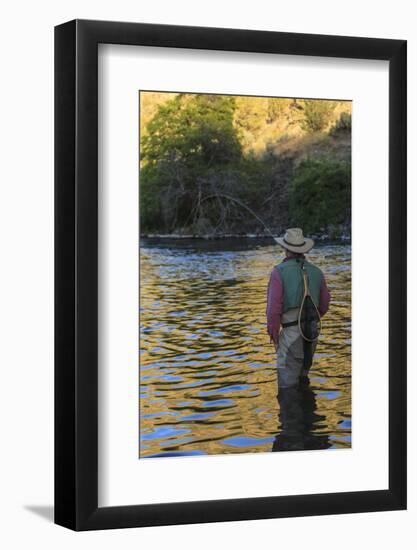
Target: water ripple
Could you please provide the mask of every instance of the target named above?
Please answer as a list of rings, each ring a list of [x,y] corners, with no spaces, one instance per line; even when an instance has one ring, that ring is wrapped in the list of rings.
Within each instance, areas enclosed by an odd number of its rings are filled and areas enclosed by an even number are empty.
[[[277,399],[275,354],[266,334],[265,319],[266,289],[271,268],[281,260],[280,249],[264,241],[245,240],[221,241],[147,242],[143,240],[140,261],[141,294],[140,307],[140,457],[151,457],[309,449],[344,448],[351,445],[351,370],[350,245],[322,246],[312,251],[311,260],[324,271],[332,296],[331,310],[324,320],[323,330],[311,372],[311,386],[301,392]]]

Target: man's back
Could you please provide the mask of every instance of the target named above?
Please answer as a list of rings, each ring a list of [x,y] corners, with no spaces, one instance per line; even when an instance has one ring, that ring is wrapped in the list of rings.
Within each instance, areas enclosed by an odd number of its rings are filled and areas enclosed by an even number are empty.
[[[306,267],[310,295],[318,310],[322,317],[328,310],[330,299],[330,295],[323,272],[316,266],[305,259],[304,255],[299,255],[285,258],[281,263],[274,267],[271,273],[268,286],[266,316],[267,314],[267,329],[271,339],[278,345],[278,338],[282,317],[288,310],[300,307],[304,292],[304,288],[302,266]]]
[[[288,258],[275,267],[279,272],[283,288],[283,305],[282,314],[292,308],[300,307],[303,298],[304,292],[303,269],[307,275],[309,292],[314,303],[318,307],[320,300],[320,291],[323,274],[320,269],[302,257],[298,258]]]

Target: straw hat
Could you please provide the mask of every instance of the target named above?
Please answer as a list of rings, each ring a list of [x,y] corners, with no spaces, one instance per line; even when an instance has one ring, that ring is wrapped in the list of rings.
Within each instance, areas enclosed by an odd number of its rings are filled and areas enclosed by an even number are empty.
[[[284,237],[275,238],[275,241],[284,248],[296,253],[300,253],[302,254],[306,253],[313,248],[315,242],[311,239],[304,237],[303,232],[301,228],[289,228],[285,233]]]

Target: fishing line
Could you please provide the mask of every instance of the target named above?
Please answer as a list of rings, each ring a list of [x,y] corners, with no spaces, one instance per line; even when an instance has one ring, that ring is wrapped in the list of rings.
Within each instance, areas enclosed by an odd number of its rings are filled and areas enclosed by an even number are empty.
[[[261,218],[249,207],[244,203],[237,199],[229,195],[221,193],[223,194],[215,194],[204,197],[201,201],[201,203],[205,201],[210,199],[222,197],[234,202],[243,208],[244,208],[249,212],[261,223],[264,228],[278,245],[279,243],[278,241],[269,228]]]

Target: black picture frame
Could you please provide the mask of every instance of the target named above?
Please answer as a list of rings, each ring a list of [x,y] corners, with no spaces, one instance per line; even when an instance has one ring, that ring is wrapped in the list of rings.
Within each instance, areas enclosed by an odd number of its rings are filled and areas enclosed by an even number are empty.
[[[55,27],[55,523],[76,530],[85,530],[332,514],[406,509],[406,41],[233,29],[75,20]],[[167,47],[378,60],[389,61],[389,477],[389,489],[327,494],[313,494],[110,507],[98,507],[98,229],[98,43]]]

